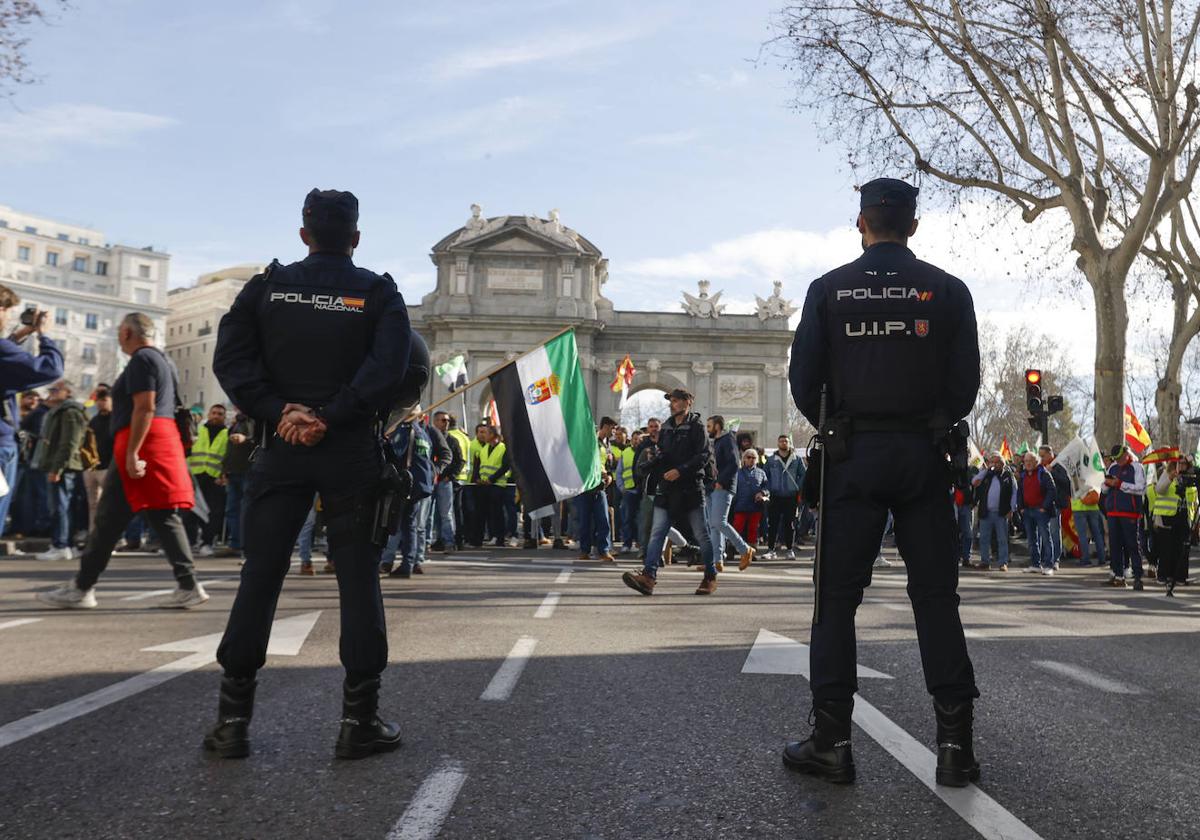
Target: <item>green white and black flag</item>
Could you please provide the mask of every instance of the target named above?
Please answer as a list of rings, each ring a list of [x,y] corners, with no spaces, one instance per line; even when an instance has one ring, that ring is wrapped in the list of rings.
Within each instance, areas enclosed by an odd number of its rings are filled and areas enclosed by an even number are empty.
[[[573,331],[568,331],[496,372],[489,378],[507,448],[526,510],[536,511],[596,487],[601,482],[601,465],[590,403],[585,387]]]

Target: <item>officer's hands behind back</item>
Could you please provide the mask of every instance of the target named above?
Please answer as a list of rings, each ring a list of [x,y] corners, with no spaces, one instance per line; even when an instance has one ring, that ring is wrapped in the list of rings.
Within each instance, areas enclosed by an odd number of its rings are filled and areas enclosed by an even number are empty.
[[[275,433],[290,445],[316,446],[323,438],[327,430],[327,424],[316,416],[311,408],[300,404],[288,403],[284,408]]]

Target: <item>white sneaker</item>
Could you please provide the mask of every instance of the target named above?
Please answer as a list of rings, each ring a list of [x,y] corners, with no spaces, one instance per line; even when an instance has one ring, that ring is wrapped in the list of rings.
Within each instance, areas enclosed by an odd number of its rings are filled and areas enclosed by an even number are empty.
[[[1132,580],[1133,576],[1132,567],[1126,567],[1124,571],[1124,578],[1127,580]]]
[[[55,589],[37,593],[36,598],[42,602],[57,607],[67,609],[91,609],[97,606],[94,589],[82,590],[72,580]]]
[[[75,558],[74,551],[70,546],[59,548],[53,548],[35,555],[35,559],[43,561],[70,560]]]
[[[773,550],[769,550],[762,555],[761,555],[760,559],[767,560],[772,560],[776,559],[776,554]]]
[[[880,568],[890,567],[894,564],[881,554],[877,556],[874,562],[874,568]]]
[[[1054,567],[1046,567],[1041,570],[1041,573],[1045,576],[1053,576],[1054,572]]]
[[[198,548],[196,552],[196,556],[201,557],[212,557],[215,553],[214,548],[210,545],[205,545]]]
[[[1036,565],[1029,565],[1023,570],[1027,573],[1036,574],[1041,574],[1041,568]]]
[[[780,559],[787,560],[796,560],[797,558],[795,553],[791,548],[781,555]]]
[[[198,580],[193,590],[178,588],[165,599],[157,605],[162,608],[177,609],[187,609],[205,603],[210,597]]]

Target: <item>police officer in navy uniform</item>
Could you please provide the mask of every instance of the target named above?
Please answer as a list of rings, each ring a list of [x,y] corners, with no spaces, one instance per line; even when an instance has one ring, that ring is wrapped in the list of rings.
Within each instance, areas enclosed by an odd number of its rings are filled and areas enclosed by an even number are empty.
[[[820,590],[820,619],[811,632],[810,666],[814,729],[807,740],[787,744],[782,759],[789,768],[843,784],[854,781],[854,767],[850,745],[853,697],[857,689],[854,615],[868,586],[889,509],[894,516],[896,541],[905,564],[927,689],[933,697],[937,727],[937,782],[962,787],[980,776],[972,745],[973,699],[979,697],[958,611],[956,525],[950,493],[951,477],[945,448],[946,431],[972,409],[980,383],[980,362],[973,300],[964,282],[915,257],[906,244],[916,230],[916,187],[887,177],[861,186],[858,221],[864,252],[860,258],[817,279],[810,286],[792,348],[789,378],[795,403],[811,424],[818,425],[822,386],[828,388],[826,434]]]
[[[357,267],[350,259],[359,242],[357,198],[349,192],[312,190],[305,199],[300,237],[310,251],[306,259],[285,266],[276,262],[247,283],[220,324],[213,368],[223,389],[238,406],[267,430],[248,475],[244,504],[244,556],[241,582],[216,656],[223,669],[217,726],[205,737],[204,746],[222,757],[244,757],[249,751],[248,731],[258,671],[265,662],[271,625],[296,538],[318,492],[326,517],[330,561],[335,566],[341,606],[340,656],[345,672],[343,718],[335,752],[340,758],[359,758],[400,746],[398,727],[381,721],[377,713],[380,676],[387,663],[388,647],[378,573],[378,548],[372,544],[372,522],[383,467],[376,420],[396,399],[409,366],[412,337],[406,306],[391,277]]]

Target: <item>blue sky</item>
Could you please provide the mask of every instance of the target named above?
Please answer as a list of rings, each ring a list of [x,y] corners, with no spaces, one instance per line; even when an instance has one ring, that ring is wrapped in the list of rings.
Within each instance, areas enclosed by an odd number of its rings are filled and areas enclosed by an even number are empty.
[[[173,255],[171,285],[188,285],[201,273],[237,263],[299,258],[296,230],[303,196],[312,186],[349,188],[361,198],[363,236],[358,262],[393,274],[412,302],[433,287],[429,247],[465,220],[474,201],[489,215],[561,213],[562,221],[595,242],[610,260],[609,296],[621,309],[677,308],[681,291],[705,277],[743,312],[779,278],[788,296],[800,300],[811,279],[857,254],[855,177],[843,166],[844,150],[819,143],[813,114],[792,111],[787,75],[761,50],[780,0],[673,2],[350,2],[339,4],[293,0],[193,4],[107,0],[62,12],[51,25],[31,29],[30,62],[41,80],[0,103],[0,204],[100,228],[114,241],[165,248]],[[1015,277],[1004,232],[980,213],[975,234],[927,201],[914,250],[967,279],[980,306],[1005,327],[1022,323],[1032,292]],[[1070,329],[1087,338],[1093,330],[1089,309],[1072,307]],[[1008,240],[1027,242],[1029,232],[1017,224]],[[1091,341],[1076,343],[1086,368]]]

